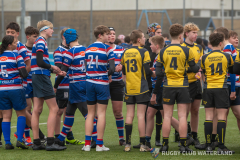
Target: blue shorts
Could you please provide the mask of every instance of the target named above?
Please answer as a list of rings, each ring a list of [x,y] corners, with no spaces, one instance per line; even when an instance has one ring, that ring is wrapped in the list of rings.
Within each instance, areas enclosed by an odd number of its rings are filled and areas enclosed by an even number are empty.
[[[25,90],[23,89],[16,89],[18,90],[1,91],[0,92],[0,110],[8,110],[13,108],[13,109],[17,110],[21,110],[25,109],[27,105],[25,95]]]
[[[33,90],[32,83],[27,83],[27,87],[24,87],[25,91],[25,97],[28,98],[33,98]]]
[[[229,90],[229,94],[230,106],[239,105],[240,105],[240,99],[239,95],[240,87],[236,87],[235,89],[236,93],[236,99],[234,100],[230,100],[231,88],[231,87],[232,86],[228,85]]]
[[[87,96],[87,101],[92,101],[103,100],[107,100],[111,98],[110,94],[109,85],[105,85],[97,84],[89,82],[86,82]]]
[[[80,82],[70,83],[69,86],[69,101],[71,104],[76,103],[85,102],[86,100],[86,81],[78,81]]]

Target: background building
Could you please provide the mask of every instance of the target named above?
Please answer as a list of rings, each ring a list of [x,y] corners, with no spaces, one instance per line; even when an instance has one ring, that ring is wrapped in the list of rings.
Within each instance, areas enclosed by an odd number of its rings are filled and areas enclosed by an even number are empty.
[[[92,27],[93,29],[100,24],[113,27],[116,29],[116,34],[122,34],[127,35],[134,29],[136,29],[136,25],[139,19],[142,10],[150,10],[159,11],[166,10],[172,23],[178,23],[183,24],[184,0],[108,0],[92,0]],[[64,27],[68,27],[76,29],[79,34],[79,43],[86,46],[95,40],[94,35],[90,33],[91,29],[91,23],[90,19],[91,11],[91,0],[25,0],[25,4],[26,16],[30,16],[29,24],[35,27],[38,21],[46,18],[46,1],[48,5],[48,18],[54,25],[54,36],[49,41],[49,48],[52,52],[60,43],[59,31]],[[216,28],[222,26],[221,2],[222,0],[185,0],[185,22],[187,22],[189,18],[212,18]],[[17,17],[21,15],[21,0],[4,0],[4,5],[0,4],[0,9],[4,8],[4,31],[7,24],[12,21],[17,21]],[[232,0],[223,0],[224,17],[224,26],[231,30],[231,4]],[[240,34],[240,0],[233,0],[234,4],[234,10],[233,15],[234,21],[234,25],[233,29]],[[162,13],[148,13],[148,17],[149,23],[157,22],[161,24],[162,17]],[[163,27],[163,33],[168,33],[168,31],[170,24],[165,13],[164,13],[162,29]],[[146,33],[147,29],[147,22],[144,13],[138,28]],[[213,28],[209,26],[210,31],[207,31],[206,36],[209,35]],[[204,35],[204,31],[200,31],[198,35],[202,36]],[[2,25],[0,25],[0,29],[2,32]],[[0,21],[2,23],[2,17]],[[0,36],[2,39],[2,33]]]

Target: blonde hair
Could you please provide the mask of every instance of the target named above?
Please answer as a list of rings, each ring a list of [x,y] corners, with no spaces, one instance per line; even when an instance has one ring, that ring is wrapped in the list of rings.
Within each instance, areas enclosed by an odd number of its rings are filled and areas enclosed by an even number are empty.
[[[199,27],[195,24],[192,22],[188,22],[190,23],[185,24],[184,29],[184,38],[186,38],[186,33],[193,31],[199,31]]]
[[[47,26],[51,28],[53,28],[53,25],[50,21],[46,20],[42,20],[38,22],[37,25],[38,30],[40,30],[42,27]]]
[[[60,32],[61,40],[62,38],[63,35],[66,30],[71,29],[69,28],[63,28]]]

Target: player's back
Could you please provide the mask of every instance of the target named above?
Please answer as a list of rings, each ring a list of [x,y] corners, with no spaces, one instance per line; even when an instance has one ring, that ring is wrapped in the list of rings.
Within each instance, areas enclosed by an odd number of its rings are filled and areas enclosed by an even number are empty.
[[[73,47],[64,54],[64,60],[63,64],[69,67],[68,74],[69,72],[69,81],[84,81],[86,80],[86,76],[85,63],[84,65],[85,59],[85,53],[86,47],[79,45],[80,46],[75,46]]]
[[[193,54],[190,48],[184,47],[179,44],[170,44],[170,45],[164,48],[160,51],[160,55],[158,58],[158,62],[162,63],[165,69],[164,86],[165,87],[188,87],[188,78],[186,74],[186,64],[190,61],[194,60]]]
[[[92,44],[86,49],[85,58],[85,60],[87,64],[86,69],[86,75],[87,81],[98,84],[108,85],[108,73],[107,69],[108,61],[112,59],[114,59],[113,53],[111,47],[101,42],[96,42]]]
[[[204,88],[228,88],[227,85],[227,77],[228,67],[233,65],[233,60],[231,55],[227,53],[222,52],[218,50],[214,50],[216,51],[212,51],[202,57],[201,66],[205,71],[205,77]]]
[[[143,65],[146,63],[150,63],[150,59],[149,52],[144,48],[136,46],[132,46],[132,47],[124,51],[121,62],[125,67],[126,81],[126,95],[135,95],[142,94],[148,91],[148,83],[147,83],[145,70]]]

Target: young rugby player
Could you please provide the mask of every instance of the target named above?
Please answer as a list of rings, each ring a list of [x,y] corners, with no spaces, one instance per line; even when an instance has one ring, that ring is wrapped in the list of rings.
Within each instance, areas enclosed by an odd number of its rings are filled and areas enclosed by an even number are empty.
[[[200,143],[198,139],[198,135],[197,134],[198,130],[199,114],[199,110],[202,97],[202,90],[200,78],[201,78],[201,72],[195,73],[191,71],[189,66],[187,64],[188,70],[187,68],[187,73],[189,85],[189,92],[191,99],[191,103],[189,106],[188,111],[188,115],[190,111],[191,113],[190,123],[191,129],[191,133],[194,140],[194,145],[199,145]],[[191,22],[184,25],[184,35],[185,41],[181,45],[189,48],[193,51],[195,62],[196,63],[199,61],[203,54],[203,48],[199,45],[193,42],[195,42],[196,41],[199,29],[197,25]]]
[[[163,146],[161,147],[161,151],[168,151],[168,141],[171,128],[171,123],[174,105],[176,100],[178,107],[179,128],[180,140],[181,144],[180,148],[180,152],[189,152],[193,151],[186,146],[187,134],[187,110],[188,106],[191,101],[188,89],[189,84],[188,79],[186,73],[186,64],[188,64],[194,73],[198,72],[200,67],[197,65],[195,63],[194,55],[191,49],[180,45],[181,41],[183,40],[183,36],[184,30],[183,26],[179,24],[173,24],[169,29],[172,40],[171,44],[160,51],[157,62],[156,69],[156,74],[158,78],[156,83],[161,83],[163,79],[164,75],[162,68],[164,67],[165,71],[165,77],[163,87],[163,105],[164,117],[162,129],[163,133],[162,132],[163,138]]]
[[[3,38],[2,43],[0,47],[0,60],[1,72],[0,77],[1,81],[0,88],[0,109],[2,110],[3,118],[2,127],[5,143],[5,149],[14,149],[14,147],[10,141],[11,126],[12,108],[16,110],[17,116],[17,134],[18,138],[17,140],[16,147],[24,149],[28,149],[28,146],[25,145],[22,138],[24,133],[24,129],[26,124],[26,105],[25,92],[22,85],[22,78],[26,78],[28,75],[22,56],[15,52],[13,52],[17,47],[17,39],[10,35],[8,35]]]
[[[90,151],[91,138],[93,129],[93,122],[96,112],[98,119],[97,125],[97,129],[98,133],[97,134],[96,151],[109,151],[109,149],[103,145],[103,137],[105,129],[106,121],[106,112],[108,101],[110,98],[109,84],[109,80],[108,76],[112,75],[115,70],[115,66],[113,49],[109,46],[103,43],[108,43],[108,35],[110,31],[107,26],[99,25],[94,30],[94,34],[97,40],[97,41],[89,46],[86,50],[85,58],[86,74],[86,92],[87,100],[88,114],[85,125],[85,146],[81,149],[85,151]],[[106,70],[109,63],[109,71]]]
[[[119,145],[125,145],[124,134],[124,121],[122,113],[123,100],[124,90],[124,83],[122,79],[122,73],[121,71],[119,72],[114,72],[111,79],[112,79],[112,81],[109,86],[110,87],[110,91],[112,106],[114,115],[116,120],[116,124],[118,132],[119,138]],[[115,65],[116,69],[115,70],[119,68],[120,66],[120,70],[122,69],[122,65],[120,64],[122,55],[123,55],[124,49],[123,47],[113,44],[116,39],[115,29],[113,27],[109,27],[110,31],[108,38],[108,43],[105,44],[110,45],[108,46],[112,47],[115,59]]]
[[[35,42],[32,52],[31,64],[32,74],[32,79],[34,106],[32,116],[31,124],[33,132],[34,142],[33,149],[36,150],[46,149],[48,151],[63,150],[67,148],[54,143],[54,132],[56,123],[56,119],[58,108],[56,101],[55,95],[50,78],[51,72],[55,73],[61,76],[65,76],[66,72],[61,71],[57,66],[50,66],[48,49],[46,40],[52,36],[53,30],[53,24],[47,20],[43,20],[38,22],[37,27],[40,31],[40,35]],[[45,100],[49,108],[49,115],[47,124],[48,132],[47,143],[46,147],[41,144],[39,137],[39,117],[42,111],[44,102]]]
[[[150,99],[150,95],[147,81],[146,76],[152,75],[149,64],[151,60],[150,59],[149,53],[147,49],[140,47],[145,44],[145,38],[143,32],[140,30],[134,30],[130,35],[131,40],[133,44],[131,48],[127,49],[123,54],[121,61],[121,63],[123,66],[122,72],[126,77],[125,96],[124,101],[126,102],[127,110],[126,120],[125,124],[126,140],[125,151],[127,152],[131,150],[131,142],[132,126],[135,110],[135,105],[137,102],[137,110],[138,126],[140,141],[140,151],[150,151],[149,147],[145,146],[145,114],[147,105]]]
[[[32,78],[32,72],[30,71],[27,78],[25,79],[23,79],[23,84],[25,91],[26,100],[27,104],[26,111],[26,117],[27,121],[26,121],[28,125],[26,125],[25,130],[25,144],[29,146],[33,144],[30,137],[31,116],[32,103],[33,99],[33,95]],[[23,46],[25,46],[27,51],[27,54],[31,59],[32,55],[32,50],[34,43],[39,35],[39,31],[35,28],[30,26],[25,29],[25,33],[27,40],[26,44]],[[40,138],[42,143],[46,142],[45,141],[45,137],[41,130],[39,128],[39,136]]]
[[[203,104],[205,108],[206,119],[204,124],[205,136],[207,146],[206,149],[207,153],[211,153],[213,149],[211,145],[212,141],[211,141],[213,126],[214,107],[216,108],[218,121],[217,128],[217,133],[219,137],[218,152],[219,154],[234,153],[236,152],[230,150],[224,145],[225,141],[226,126],[227,114],[230,104],[229,104],[227,80],[227,73],[230,67],[232,67],[234,63],[231,55],[227,53],[221,52],[225,46],[223,42],[224,42],[224,35],[220,33],[212,33],[209,38],[211,44],[213,48],[211,52],[203,56],[201,60],[201,67],[205,76],[204,88],[203,95]]]

